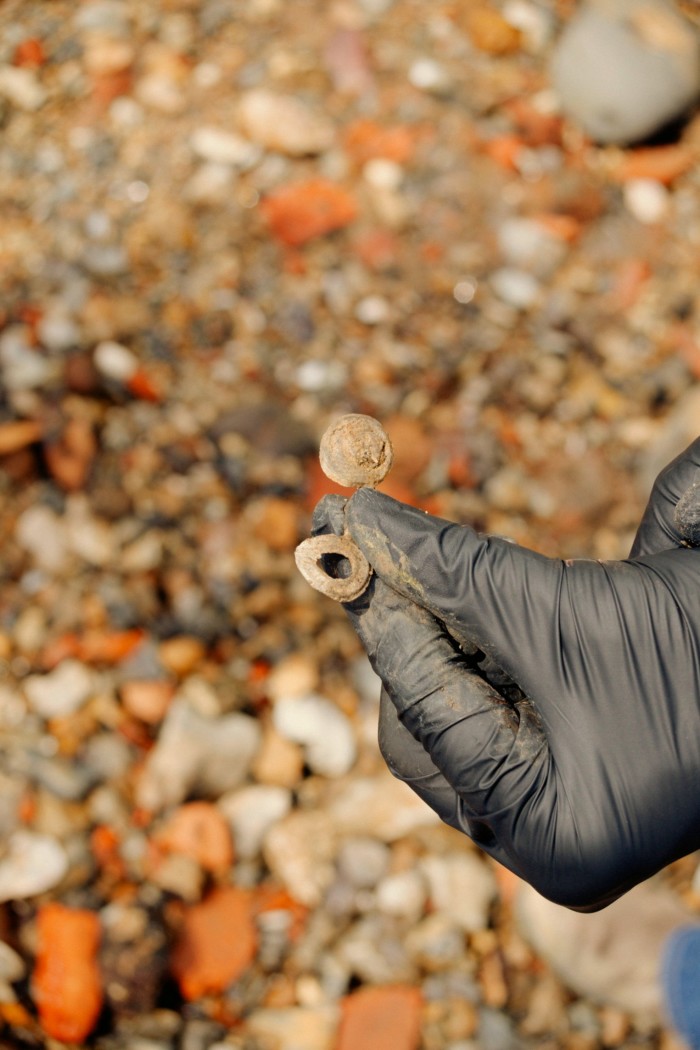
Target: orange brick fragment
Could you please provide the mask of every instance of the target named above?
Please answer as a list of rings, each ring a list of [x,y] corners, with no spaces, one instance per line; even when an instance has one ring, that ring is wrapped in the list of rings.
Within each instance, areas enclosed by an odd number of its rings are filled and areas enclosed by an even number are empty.
[[[293,247],[300,246],[315,238],[345,227],[355,219],[357,212],[356,204],[352,195],[340,186],[323,178],[313,178],[306,181],[280,188],[261,202],[262,213],[274,236],[284,244]]]
[[[665,146],[653,147],[645,147],[626,151],[612,170],[612,175],[615,180],[621,182],[642,178],[654,180],[668,186],[694,166],[696,162],[695,152],[684,144],[670,144]]]
[[[155,838],[155,845],[164,851],[183,854],[193,859],[205,870],[213,873],[224,874],[233,864],[233,844],[229,825],[220,810],[212,803],[204,801],[196,801],[182,805],[175,810],[168,821]]]
[[[28,37],[21,41],[16,48],[13,57],[13,65],[28,68],[37,68],[43,66],[46,60],[46,55],[42,43],[38,38]]]
[[[385,127],[370,119],[361,119],[351,123],[344,136],[344,148],[359,165],[373,159],[384,159],[391,160],[399,164],[404,164],[410,160],[414,154],[419,133],[405,126]]]
[[[51,902],[41,907],[37,916],[37,958],[32,980],[32,994],[38,1009],[41,1026],[50,1037],[67,1042],[81,1043],[94,1028],[102,1007],[103,997],[101,976],[97,960],[100,937],[99,918],[94,912],[84,909],[70,908],[58,902]]]
[[[204,995],[220,993],[241,976],[254,959],[257,948],[257,933],[253,918],[252,896],[249,891],[235,887],[224,887],[215,890],[204,900],[187,908],[184,912],[182,929],[171,958],[171,969],[185,999],[191,1001]]]
[[[343,999],[341,1017],[336,1050],[417,1050],[420,1042],[420,1027],[422,1007],[422,997],[419,989],[410,986],[394,985],[364,987]]]

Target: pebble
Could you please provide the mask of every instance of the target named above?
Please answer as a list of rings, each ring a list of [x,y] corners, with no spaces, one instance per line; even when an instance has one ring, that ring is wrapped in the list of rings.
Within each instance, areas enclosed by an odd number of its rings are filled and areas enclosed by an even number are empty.
[[[32,112],[41,108],[48,101],[48,93],[38,78],[36,72],[28,68],[20,68],[12,66],[0,66],[0,95],[6,98],[21,110]]]
[[[276,701],[273,711],[274,724],[279,733],[285,738],[303,746],[306,761],[312,772],[329,777],[341,777],[351,769],[357,757],[357,746],[353,726],[343,712],[329,700],[317,694],[302,696],[281,697]]]
[[[541,286],[536,277],[528,271],[512,267],[502,267],[491,274],[490,283],[495,293],[500,300],[508,305],[520,310],[527,310],[533,307],[538,301],[541,295]]]
[[[445,67],[435,60],[428,57],[420,57],[413,61],[409,69],[408,76],[409,82],[415,87],[426,92],[437,95],[442,95],[450,91],[452,87],[452,80]]]
[[[488,927],[490,910],[496,895],[497,888],[492,869],[476,854],[464,851],[426,857],[422,865],[428,884],[431,902],[436,911],[445,913],[455,923],[466,932],[473,933]]]
[[[423,913],[425,909],[428,897],[427,886],[424,878],[419,872],[412,870],[384,876],[376,887],[376,901],[378,909],[385,914],[395,916],[406,920],[412,924],[416,923]]]
[[[37,503],[23,511],[17,520],[15,538],[20,547],[28,552],[37,568],[50,573],[61,574],[70,564],[70,551],[62,520],[53,509],[48,506]]]
[[[673,931],[688,922],[689,914],[671,891],[652,880],[639,885],[602,911],[587,916],[553,905],[523,883],[516,899],[516,915],[519,931],[572,990],[597,1002],[623,1010],[636,1017],[641,1025],[658,1022],[661,1006],[657,967],[663,944]]]
[[[256,89],[244,93],[238,103],[237,116],[240,127],[248,139],[264,149],[278,151],[286,155],[295,157],[320,153],[330,148],[334,139],[334,126],[323,113],[313,109],[293,96],[274,93],[263,89]]]
[[[0,334],[0,367],[5,385],[9,390],[19,391],[40,388],[57,374],[56,364],[48,358],[36,352],[31,346],[29,332],[24,325],[9,325]]]
[[[440,819],[404,783],[383,772],[370,778],[359,776],[344,785],[342,792],[334,794],[328,801],[328,809],[331,820],[342,834],[368,835],[390,843],[422,827],[438,824]]]
[[[252,859],[259,854],[264,844],[268,832],[292,810],[292,792],[284,787],[264,784],[255,784],[224,794],[218,801],[219,808],[231,826],[237,856],[243,859]]]
[[[390,852],[386,845],[368,837],[349,837],[342,842],[337,857],[338,872],[354,889],[366,889],[373,888],[385,874],[389,863]]]
[[[623,195],[625,206],[632,215],[642,223],[647,224],[658,223],[667,217],[671,203],[670,196],[667,189],[659,182],[652,179],[641,178],[628,180],[623,187]]]
[[[358,302],[355,308],[355,315],[360,322],[368,326],[373,326],[381,324],[387,321],[390,316],[390,308],[388,302],[383,298],[379,296],[367,296]]]
[[[149,754],[137,787],[138,804],[148,810],[156,811],[180,803],[195,791],[205,797],[217,797],[241,783],[247,775],[260,743],[260,729],[258,723],[249,716],[237,713],[216,718],[202,717],[183,699],[177,696],[171,704],[155,745]]]
[[[339,1020],[339,1007],[335,1004],[326,1004],[313,1007],[303,1006],[269,1009],[257,1009],[247,1017],[246,1028],[253,1038],[263,1043],[282,1047],[286,1050],[334,1050],[336,1033]]]
[[[324,811],[292,811],[269,830],[264,840],[263,853],[267,865],[295,899],[310,908],[316,908],[333,881],[336,838],[332,816]]]
[[[21,980],[25,977],[27,970],[27,966],[21,955],[16,951],[5,941],[0,941],[0,981],[10,983],[14,983]]]
[[[51,836],[19,828],[11,834],[7,840],[3,855],[0,859],[0,901],[20,900],[38,895],[51,889],[61,882],[68,869],[68,858],[62,845]]]
[[[94,693],[96,686],[96,680],[91,670],[77,660],[65,659],[50,673],[31,675],[24,679],[23,689],[32,710],[45,719],[50,719],[70,715],[79,710]]]
[[[609,4],[588,1],[567,24],[557,44],[551,63],[552,80],[565,112],[598,142],[624,144],[643,140],[686,111],[700,93],[700,46],[695,29],[664,0],[651,0],[642,7],[635,7],[633,0],[617,0]]]
[[[203,125],[195,130],[190,138],[190,145],[195,155],[200,159],[212,164],[235,168],[242,171],[252,169],[261,159],[262,153],[259,147],[236,133],[207,125]]]

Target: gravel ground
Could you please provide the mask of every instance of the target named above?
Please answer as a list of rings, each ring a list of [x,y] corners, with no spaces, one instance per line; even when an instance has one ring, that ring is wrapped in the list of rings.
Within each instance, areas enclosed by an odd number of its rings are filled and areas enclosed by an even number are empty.
[[[700,415],[700,335],[695,307],[700,231],[700,119],[695,115],[645,149],[594,144],[560,113],[548,75],[551,51],[574,6],[561,0],[429,4],[426,0],[83,0],[5,0],[0,9],[0,743],[2,754],[0,890],[0,1041],[9,1048],[79,1045],[115,1050],[373,1050],[360,1009],[374,989],[390,1050],[672,1047],[661,1024],[564,984],[518,932],[508,881],[385,774],[376,744],[377,685],[339,608],[309,589],[294,567],[293,549],[308,533],[311,507],[328,488],[316,458],[328,422],[347,411],[376,415],[389,429],[397,453],[388,492],[555,556],[624,557],[656,471],[697,434]],[[664,876],[663,887],[693,912],[700,908],[693,857]]]

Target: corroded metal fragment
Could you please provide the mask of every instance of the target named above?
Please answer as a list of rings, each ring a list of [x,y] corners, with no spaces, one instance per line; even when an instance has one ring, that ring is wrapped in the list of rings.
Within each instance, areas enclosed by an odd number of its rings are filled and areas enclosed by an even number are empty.
[[[326,476],[337,483],[347,487],[375,486],[382,481],[390,469],[393,458],[393,450],[388,436],[379,422],[370,416],[359,414],[346,414],[328,428],[321,439],[319,454],[321,466]]]
[[[369,564],[359,548],[349,536],[337,536],[332,533],[309,538],[298,545],[295,551],[295,558],[298,569],[311,586],[332,599],[343,602],[352,601],[364,592],[369,582],[371,571]],[[328,571],[330,564],[338,565],[343,559],[347,559],[347,576],[331,576]]]

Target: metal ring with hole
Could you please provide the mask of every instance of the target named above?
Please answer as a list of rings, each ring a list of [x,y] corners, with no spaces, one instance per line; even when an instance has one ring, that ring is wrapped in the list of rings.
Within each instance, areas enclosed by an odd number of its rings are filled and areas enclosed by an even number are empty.
[[[297,567],[309,584],[321,593],[339,602],[349,602],[360,596],[367,587],[371,574],[371,568],[366,558],[350,537],[331,534],[324,534],[304,540],[295,550],[295,558]],[[346,558],[350,564],[350,573],[347,577],[337,578],[329,576],[323,566],[323,558],[327,555],[335,555]]]

